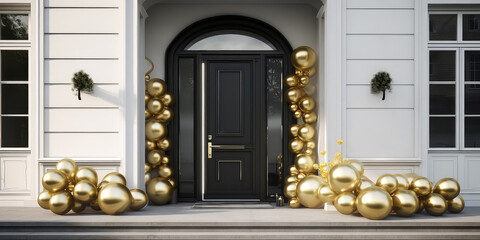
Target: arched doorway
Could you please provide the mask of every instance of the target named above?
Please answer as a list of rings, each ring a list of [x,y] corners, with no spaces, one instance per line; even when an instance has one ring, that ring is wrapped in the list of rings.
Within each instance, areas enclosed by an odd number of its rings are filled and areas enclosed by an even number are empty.
[[[166,78],[170,89],[176,97],[175,112],[175,119],[170,129],[174,148],[170,152],[178,182],[177,193],[179,201],[200,200],[252,200],[259,201],[273,200],[276,193],[281,194],[283,174],[291,162],[287,147],[288,127],[293,120],[289,115],[287,106],[284,102],[282,80],[285,75],[291,72],[290,56],[292,48],[283,35],[270,25],[252,18],[237,16],[221,16],[210,18],[194,23],[182,31],[169,45],[166,55]]]

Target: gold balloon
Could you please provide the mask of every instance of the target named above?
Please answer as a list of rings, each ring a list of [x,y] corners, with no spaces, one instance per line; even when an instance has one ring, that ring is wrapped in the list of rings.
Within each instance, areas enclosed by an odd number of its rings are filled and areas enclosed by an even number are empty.
[[[356,196],[350,192],[343,192],[336,197],[334,201],[334,205],[338,212],[339,212],[346,215],[354,213],[356,210]]]
[[[410,185],[410,190],[412,190],[419,196],[426,196],[430,194],[432,190],[432,184],[427,178],[423,177],[418,177],[414,179]]]
[[[431,193],[433,194],[428,195],[425,200],[425,209],[430,215],[435,216],[440,216],[444,214],[442,213],[445,213],[447,209],[447,203],[445,199],[444,199],[442,195],[435,193]]]
[[[72,183],[74,183],[75,179],[75,175],[78,170],[78,166],[77,166],[76,162],[71,159],[65,158],[66,159],[61,159],[56,165],[56,169],[62,172],[66,175],[68,181]]]
[[[73,197],[78,201],[87,203],[93,200],[97,197],[97,188],[94,184],[87,180],[81,180],[76,184],[74,189],[73,192]]]
[[[290,109],[292,112],[296,112],[298,109],[298,105],[296,104],[290,104]]]
[[[153,150],[149,152],[148,152],[147,156],[147,160],[151,165],[155,166],[160,164],[162,157],[162,153],[158,150]]]
[[[73,206],[74,200],[70,193],[66,191],[57,191],[59,192],[52,193],[52,195],[49,201],[49,209],[56,214],[61,215],[63,215],[69,212]]]
[[[416,195],[413,191],[404,189],[399,189],[393,193],[392,196],[393,205],[393,209],[397,214],[398,216],[405,217],[411,216],[413,214],[418,210],[419,205],[419,201]]]
[[[158,120],[150,120],[146,125],[145,133],[147,138],[148,139],[152,141],[157,141],[164,137],[167,133],[167,128]]]
[[[168,178],[170,178],[173,174],[173,170],[169,167],[171,166],[166,165],[163,165],[159,166],[159,167],[157,172],[159,177]]]
[[[156,147],[156,145],[154,141],[146,140],[145,141],[145,146],[146,150],[150,150],[148,151],[155,149]]]
[[[67,191],[72,192],[73,192],[74,187],[76,186],[72,184],[69,184],[66,189]]]
[[[293,153],[298,153],[302,151],[304,147],[304,142],[298,138],[295,138],[291,140],[289,144],[289,150]]]
[[[53,194],[46,190],[44,190],[38,195],[37,202],[39,205],[41,207],[45,209],[49,209],[49,201],[52,195]]]
[[[299,173],[296,175],[297,181],[301,181],[303,179],[307,176],[305,173]]]
[[[408,174],[404,174],[404,177],[407,179],[409,187],[410,187],[410,186],[412,182],[415,178],[419,177],[419,175],[415,173],[406,173]]]
[[[464,200],[459,194],[458,196],[450,200],[447,200],[448,210],[451,213],[459,213],[464,210],[465,204]]]
[[[304,113],[302,117],[303,122],[305,123],[312,124],[317,122],[317,114],[315,112],[311,112],[309,113]]]
[[[97,189],[97,193],[110,182],[106,181],[102,181],[98,184]]]
[[[175,189],[176,183],[174,179],[173,178],[169,178],[168,180],[171,185],[173,189]]]
[[[404,175],[400,174],[394,174],[394,175],[397,180],[398,184],[398,189],[409,189],[409,183],[407,179]]]
[[[305,113],[309,113],[313,111],[315,107],[316,104],[314,99],[313,98],[309,96],[305,96],[299,100],[299,106],[301,110]]]
[[[307,46],[300,46],[294,50],[291,56],[291,60],[292,64],[296,69],[303,70],[307,70],[311,68],[315,65],[316,61],[316,55],[315,51],[311,48]]]
[[[132,201],[132,197],[129,189],[124,185],[116,182],[114,183],[110,183],[103,187],[98,194],[98,204],[101,210],[105,213],[111,215],[121,214],[127,210],[128,210],[130,206]]]
[[[289,75],[287,75],[284,81],[285,86],[288,88],[294,87],[298,85],[299,81],[299,77],[297,75],[291,74]]]
[[[300,78],[300,85],[303,86],[308,85],[308,84],[310,81],[310,77],[305,75],[301,77]]]
[[[168,151],[171,147],[171,142],[169,138],[166,137],[162,139],[157,142],[157,146],[160,150],[164,151]]]
[[[295,181],[296,182],[292,182],[285,184],[284,189],[284,194],[288,199],[295,198],[297,196],[296,193],[297,186],[297,182]]]
[[[51,192],[55,192],[63,190],[68,186],[68,181],[66,175],[62,172],[58,170],[54,169],[55,170],[50,170],[46,173],[44,175],[42,178],[42,184],[45,189]]]
[[[295,103],[299,101],[305,94],[305,92],[303,88],[294,87],[289,89],[285,92],[285,98],[288,102],[293,103]]]
[[[303,113],[300,109],[294,112],[294,117],[298,119],[302,117]]]
[[[170,163],[170,157],[165,155],[165,156],[162,157],[161,164],[166,164]]]
[[[297,69],[295,69],[295,75],[299,76],[303,76],[304,74],[305,73],[301,70]]]
[[[316,193],[316,191],[324,182],[323,178],[320,177],[315,175],[311,175],[304,177],[297,185],[296,193],[298,199],[303,206],[310,208],[317,208],[323,205],[324,204],[318,197]]]
[[[315,75],[316,71],[316,69],[317,68],[313,67],[309,69],[304,72],[304,75],[309,76],[310,76],[310,77]]]
[[[310,149],[315,149],[316,148],[316,144],[315,141],[307,141],[306,143],[306,147]]]
[[[123,175],[123,174],[116,172],[111,172],[104,177],[102,181],[108,181],[110,183],[119,183],[126,186],[127,184],[126,178]]]
[[[433,192],[442,195],[446,200],[450,200],[455,198],[455,197],[459,195],[460,191],[460,186],[456,180],[452,178],[443,178],[436,183],[434,187]]]
[[[295,163],[295,167],[297,168],[299,172],[304,173],[309,173],[313,172],[314,168],[313,169],[313,164],[315,164],[315,160],[313,156],[312,155],[302,154],[298,154],[296,157]]]
[[[151,177],[151,173],[146,173],[145,176],[145,184],[146,184],[150,181]]]
[[[292,137],[296,137],[298,136],[298,132],[300,127],[300,125],[296,124],[292,124],[294,125],[291,125],[289,130],[290,130],[289,132]]]
[[[293,198],[289,200],[289,207],[292,208],[297,208],[301,207],[301,205],[300,201],[296,198]]]
[[[101,210],[99,206],[98,201],[96,198],[95,201],[94,199],[91,203],[90,201],[90,207],[94,210],[99,211]]]
[[[146,106],[151,97],[150,96],[146,91],[145,93],[145,106]]]
[[[307,155],[313,155],[313,150],[308,148],[303,152]]]
[[[297,182],[297,178],[294,176],[288,176],[285,180],[285,184]]]
[[[165,105],[166,106],[170,106],[174,101],[174,96],[170,93],[169,92],[165,93],[162,97],[161,95],[161,99]]]
[[[147,108],[150,113],[156,115],[154,114],[158,114],[163,110],[164,106],[163,102],[160,99],[156,98],[151,98],[147,104]]]
[[[145,110],[145,118],[146,120],[152,117],[153,116],[152,113],[150,113],[146,108]]]
[[[145,174],[150,172],[152,168],[152,167],[149,163],[145,163]]]
[[[154,119],[158,120],[163,123],[166,123],[172,120],[173,118],[173,114],[174,114],[171,108],[166,108],[154,117],[156,118]]]
[[[376,185],[382,188],[388,192],[390,194],[391,194],[396,191],[398,187],[398,183],[396,178],[394,175],[390,174],[382,174],[377,180]]]
[[[299,173],[298,169],[293,165],[291,166],[290,166],[289,170],[290,174],[291,174],[295,175]]]
[[[392,210],[393,202],[391,197],[388,192],[381,188],[380,187],[372,186],[360,192],[356,200],[356,205],[357,209],[361,215],[369,219],[378,220],[382,219],[388,216]]]
[[[355,189],[355,193],[358,194],[362,191],[372,186],[376,186],[370,179],[362,177],[360,180],[360,182],[356,188]]]
[[[315,129],[312,125],[308,124],[302,124],[299,129],[298,134],[301,140],[306,141],[313,139],[315,136]]]
[[[348,160],[348,163],[354,167],[359,172],[360,176],[362,176],[364,172],[364,168],[363,163],[357,160]]]
[[[136,211],[140,210],[146,206],[148,202],[148,198],[146,194],[143,190],[139,189],[132,189],[130,191],[132,198],[132,202],[130,206],[130,208],[131,210]]]
[[[316,191],[317,196],[321,201],[326,203],[333,202],[337,196],[337,195],[330,187],[327,183],[323,183],[325,184],[321,184],[319,188]]]
[[[149,181],[146,188],[147,194],[149,199],[155,204],[164,204],[168,203],[171,199],[173,192],[173,188],[170,183],[166,179],[159,177],[158,177]]]
[[[349,192],[353,191],[357,187],[360,182],[360,176],[357,170],[351,165],[347,163],[339,163],[331,168],[329,172],[329,184],[332,190],[339,194],[343,192]]]
[[[72,211],[76,213],[82,212],[86,208],[87,204],[79,201],[74,201],[72,208]]]
[[[94,184],[95,185],[97,185],[98,181],[98,177],[96,172],[93,168],[89,167],[83,167],[78,170],[76,175],[75,178],[76,182],[78,182],[82,180],[87,180]]]
[[[154,97],[159,97],[165,93],[167,88],[166,83],[161,79],[155,78],[148,81],[146,88],[148,94]]]

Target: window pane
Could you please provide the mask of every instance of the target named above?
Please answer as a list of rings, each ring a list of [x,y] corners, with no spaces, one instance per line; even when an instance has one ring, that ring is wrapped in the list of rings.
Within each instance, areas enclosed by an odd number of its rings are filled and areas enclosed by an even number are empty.
[[[241,34],[217,34],[219,35],[208,36],[197,41],[193,43],[186,47],[186,50],[275,50],[269,42],[265,41],[258,36],[253,37]]]
[[[1,99],[2,114],[28,114],[28,84],[2,84]]]
[[[1,81],[28,81],[28,50],[1,50]]]
[[[431,84],[430,87],[430,114],[455,114],[455,84]]]
[[[480,146],[480,117],[465,117],[465,147],[470,148],[479,148]]]
[[[429,14],[430,20],[430,26],[429,24],[430,32],[430,40],[457,40],[457,14]]]
[[[435,148],[455,148],[455,117],[430,117],[430,147]]]
[[[465,81],[480,81],[480,51],[465,51]]]
[[[466,84],[465,87],[465,114],[480,114],[480,84]]]
[[[480,15],[478,14],[464,14],[463,17],[463,40],[480,40]]]
[[[430,81],[455,81],[456,77],[456,51],[430,51],[430,56],[429,73]]]
[[[0,40],[28,40],[28,15],[24,14],[0,14],[1,27],[1,31]]]
[[[2,123],[1,136],[2,147],[28,147],[28,117],[2,117],[1,119]]]

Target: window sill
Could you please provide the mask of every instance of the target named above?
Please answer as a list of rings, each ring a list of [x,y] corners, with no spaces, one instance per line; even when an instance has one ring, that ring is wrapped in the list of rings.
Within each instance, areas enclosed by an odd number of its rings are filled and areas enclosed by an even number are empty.
[[[478,149],[466,149],[462,150],[456,149],[429,149],[428,152],[430,154],[443,154],[441,153],[450,154],[479,154],[480,152],[480,148]]]
[[[29,154],[31,153],[31,149],[29,148],[0,148],[0,154]]]

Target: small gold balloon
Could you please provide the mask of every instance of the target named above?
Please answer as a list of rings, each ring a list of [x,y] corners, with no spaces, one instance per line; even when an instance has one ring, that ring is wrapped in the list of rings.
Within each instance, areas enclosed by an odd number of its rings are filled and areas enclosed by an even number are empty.
[[[150,113],[148,109],[145,109],[145,118],[146,120],[151,118],[153,116],[152,113]]]
[[[292,64],[296,69],[303,70],[307,70],[311,68],[315,65],[316,61],[316,55],[315,51],[311,48],[307,46],[300,46],[294,50],[291,56],[291,60]]]
[[[380,187],[372,186],[360,192],[356,199],[356,205],[357,209],[361,215],[369,219],[375,220],[379,220],[387,217],[392,210],[393,202],[391,197],[388,192],[381,188]]]
[[[460,191],[460,186],[456,180],[452,178],[443,178],[436,183],[434,187],[433,192],[442,195],[446,200],[450,200],[455,198],[455,197],[459,195]]]
[[[161,123],[165,123],[170,122],[173,118],[173,114],[174,116],[173,110],[170,108],[164,108],[159,114],[155,116],[155,119],[160,121]]]
[[[343,192],[336,197],[334,201],[334,205],[338,212],[339,212],[346,215],[354,213],[356,210],[356,196],[350,192]]]
[[[296,104],[290,104],[290,109],[292,112],[296,112],[298,109],[298,105]]]
[[[390,174],[382,174],[377,180],[376,185],[382,188],[388,192],[390,194],[391,194],[396,191],[398,187],[398,183],[396,178],[394,175]]]
[[[301,140],[306,141],[313,139],[315,136],[315,129],[312,125],[308,124],[302,124],[299,129],[298,134]]]
[[[351,165],[347,163],[339,163],[331,168],[329,172],[329,183],[332,190],[339,194],[343,192],[349,192],[353,191],[357,187],[360,182],[360,176],[357,170]]]
[[[151,97],[150,96],[146,91],[145,93],[145,106],[146,106]]]
[[[306,143],[306,147],[311,149],[315,149],[316,148],[316,144],[315,141],[307,141]]]
[[[463,198],[459,195],[456,196],[456,197],[450,200],[447,200],[448,210],[451,213],[458,213],[462,212],[465,206],[465,203]]]
[[[52,195],[53,194],[46,190],[44,190],[38,195],[37,202],[39,205],[41,207],[45,209],[49,209],[49,202]]]
[[[159,205],[168,203],[171,199],[173,192],[173,188],[170,183],[166,179],[159,177],[158,177],[149,181],[147,185],[146,191],[149,199],[155,204],[159,204]]]
[[[312,124],[317,122],[317,114],[315,112],[311,112],[309,113],[304,113],[302,117],[303,122],[305,123]]]
[[[313,164],[315,164],[315,160],[313,156],[312,155],[302,154],[298,154],[296,157],[295,163],[295,167],[297,168],[299,172],[304,173],[309,173],[313,172],[314,168],[313,169]]]
[[[285,98],[288,102],[293,103],[295,103],[299,101],[305,94],[305,92],[303,88],[294,87],[289,89],[285,92]]]
[[[78,201],[74,201],[72,208],[72,211],[76,213],[79,213],[86,209],[87,204],[83,202]]]
[[[63,159],[61,159],[56,165],[56,169],[62,172],[66,175],[68,181],[74,183],[75,179],[75,175],[78,170],[78,166],[77,166],[76,162],[71,159],[67,158]]]
[[[54,169],[55,170],[50,170],[46,173],[44,175],[42,178],[42,184],[45,189],[51,192],[55,192],[63,190],[68,186],[68,181],[66,175],[62,172],[58,170]]]
[[[146,206],[148,202],[148,198],[146,194],[143,190],[139,189],[131,189],[130,191],[132,198],[132,202],[130,206],[130,209],[134,211],[136,211],[140,210]]]
[[[96,198],[95,201],[94,199],[91,203],[90,201],[90,206],[93,210],[98,211],[100,211],[101,210],[99,206],[98,201]]]
[[[150,172],[152,168],[152,167],[149,163],[145,163],[145,174]]]
[[[300,181],[304,179],[307,175],[304,173],[299,173],[296,175],[297,181]]]
[[[304,142],[298,138],[295,138],[291,140],[289,144],[289,150],[293,153],[298,153],[302,151],[304,147]]]
[[[408,174],[404,174],[404,177],[407,179],[409,187],[409,189],[412,182],[415,178],[419,177],[419,175],[415,173],[406,173]]]
[[[148,151],[147,158],[148,163],[154,166],[159,165],[163,156],[162,157],[162,153],[158,150],[153,150],[149,152]]]
[[[159,177],[168,178],[170,178],[173,174],[173,170],[167,165],[163,165],[159,166],[159,167],[157,172]]]
[[[123,174],[116,172],[111,172],[104,177],[102,181],[108,181],[110,183],[119,183],[126,186],[127,184],[127,182]]]
[[[349,165],[350,164],[359,172],[360,176],[362,176],[364,172],[364,168],[363,163],[357,160],[348,160]]]
[[[300,109],[294,112],[294,117],[298,119],[302,117],[303,113]]]
[[[313,150],[308,148],[306,149],[305,149],[304,153],[307,155],[313,155]]]
[[[299,172],[297,168],[293,165],[291,166],[290,166],[289,170],[290,174],[297,175]]]
[[[322,202],[329,203],[334,201],[337,196],[337,194],[332,190],[328,184],[329,183],[323,183],[325,184],[321,184],[319,188],[318,188],[316,192],[317,196]]]
[[[315,107],[316,104],[314,99],[313,98],[309,96],[305,96],[299,100],[299,106],[303,113],[309,113],[313,111]]]
[[[310,208],[317,208],[323,205],[324,204],[318,197],[316,193],[317,189],[319,188],[321,184],[325,183],[323,179],[321,177],[314,175],[310,175],[305,177],[297,184],[296,194],[298,199],[303,206]]]
[[[124,185],[119,183],[113,182],[115,183],[110,183],[103,187],[98,194],[98,204],[101,210],[105,213],[110,215],[114,215],[121,214],[127,210],[128,210],[130,206],[132,201],[132,197],[129,189]]]
[[[394,174],[394,175],[397,180],[398,185],[398,189],[409,189],[409,184],[407,178],[402,174]]]
[[[69,192],[63,190],[53,193],[49,201],[49,209],[54,213],[59,215],[63,215],[67,213],[72,209],[74,201],[73,198]]]
[[[425,196],[429,195],[432,191],[433,186],[432,185],[432,184],[427,178],[423,177],[418,177],[414,179],[410,185],[410,190],[412,190],[419,196]]]
[[[174,98],[173,94],[172,94],[168,92],[166,92],[162,97],[161,95],[161,99],[165,106],[169,106],[174,102]]]
[[[292,182],[285,184],[284,189],[284,194],[288,199],[295,198],[296,196],[297,182],[295,181],[296,182]]]
[[[168,138],[166,137],[162,139],[157,142],[157,146],[160,150],[164,151],[168,151],[171,147],[172,143],[171,145],[171,140]]]
[[[295,69],[295,75],[299,76],[303,76],[304,74],[305,73],[301,70],[297,69]]]
[[[97,173],[93,168],[89,167],[81,167],[77,172],[76,177],[75,175],[76,182],[78,182],[82,180],[87,180],[94,184],[95,185],[97,185],[98,181],[98,178]]]
[[[302,86],[308,85],[308,84],[310,81],[310,77],[305,75],[301,77],[300,76],[300,80],[299,84]]]
[[[150,120],[146,125],[145,133],[147,138],[148,139],[152,141],[157,141],[166,136],[167,132],[167,128],[165,127],[163,123],[162,123],[158,120]]]
[[[298,85],[299,81],[299,77],[297,75],[291,74],[289,76],[288,74],[284,81],[285,86],[288,88],[294,87]]]
[[[145,141],[145,149],[150,151],[156,148],[156,145],[154,141],[146,140]]]
[[[159,99],[155,98],[151,98],[147,104],[147,108],[150,113],[155,115],[160,113],[163,110],[164,106],[163,102]]]
[[[402,217],[406,217],[410,216],[415,213],[418,209],[419,201],[416,195],[413,191],[404,189],[399,189],[392,194],[393,208],[397,215]]]
[[[87,180],[81,180],[76,184],[74,189],[73,192],[73,197],[78,201],[87,203],[93,200],[97,197],[97,188],[94,184]]]
[[[163,165],[168,164],[170,163],[170,157],[165,155],[165,156],[162,157],[161,164],[165,164]]]
[[[292,208],[300,208],[301,206],[301,205],[300,201],[296,198],[293,198],[289,200],[289,207]]]
[[[294,176],[288,176],[285,180],[285,184],[292,183],[293,182],[297,182],[297,178]]]
[[[146,173],[145,176],[145,184],[146,184],[150,181],[151,177],[151,173]]]
[[[447,209],[447,204],[446,200],[442,197],[442,195],[435,193],[433,193],[428,195],[425,199],[425,209],[430,215],[435,216],[440,216],[444,214],[442,213],[445,213]]]
[[[169,178],[168,180],[171,185],[173,189],[175,189],[176,183],[174,179],[173,178]]]
[[[162,79],[156,78],[152,78],[154,79],[149,80],[146,87],[148,94],[154,97],[159,97],[165,93],[167,88],[166,84]]]
[[[292,137],[296,137],[298,136],[298,132],[300,127],[300,125],[296,124],[292,124],[294,125],[291,125],[289,130],[290,130],[289,132]]]
[[[309,76],[311,77],[315,75],[316,71],[316,69],[317,68],[313,67],[309,69],[304,72],[304,75]]]
[[[355,193],[358,194],[362,191],[372,186],[376,186],[370,179],[362,177],[360,180],[360,182],[356,188],[355,189]]]

